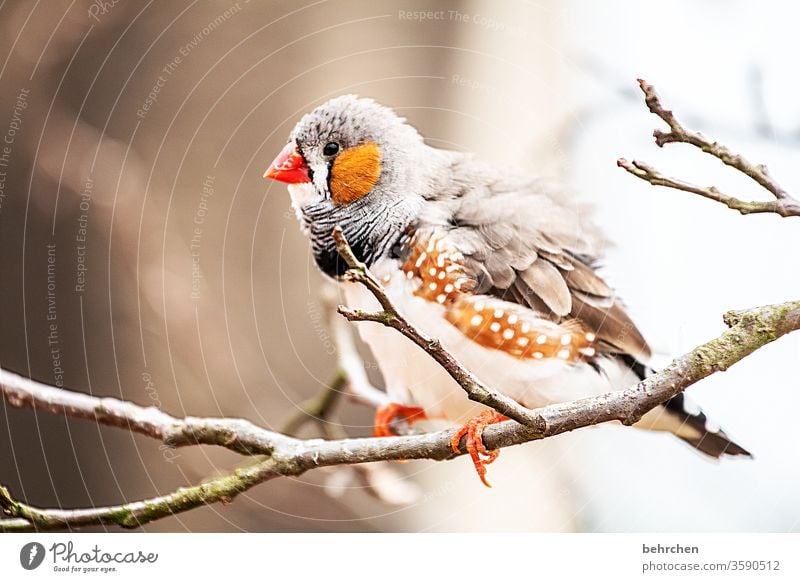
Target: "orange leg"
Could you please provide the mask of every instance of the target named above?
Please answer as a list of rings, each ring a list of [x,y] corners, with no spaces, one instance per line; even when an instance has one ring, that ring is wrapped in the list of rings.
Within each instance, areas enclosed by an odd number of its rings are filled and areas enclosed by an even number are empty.
[[[391,425],[396,418],[401,418],[410,425],[416,422],[427,418],[423,409],[415,406],[407,406],[397,403],[391,403],[378,409],[375,415],[373,433],[376,437],[398,436]]]
[[[499,456],[500,450],[487,450],[482,439],[482,434],[486,426],[509,419],[494,410],[490,409],[472,418],[455,433],[451,440],[451,446],[457,454],[460,450],[460,442],[462,437],[466,436],[465,445],[483,485],[492,487],[486,478],[486,466],[494,461]]]

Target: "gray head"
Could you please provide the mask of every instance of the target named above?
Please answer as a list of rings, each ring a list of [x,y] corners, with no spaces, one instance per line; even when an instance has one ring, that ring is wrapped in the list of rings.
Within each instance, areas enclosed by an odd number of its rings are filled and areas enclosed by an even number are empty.
[[[424,193],[429,192],[438,152],[424,144],[418,132],[390,109],[372,100],[346,94],[330,100],[302,118],[290,134],[289,142],[264,175],[288,183],[292,201],[304,231],[310,238],[315,259],[322,270],[332,276],[341,275],[347,268],[336,251],[331,235],[333,228],[339,224],[358,258],[369,265],[390,254],[392,247],[421,210]]]

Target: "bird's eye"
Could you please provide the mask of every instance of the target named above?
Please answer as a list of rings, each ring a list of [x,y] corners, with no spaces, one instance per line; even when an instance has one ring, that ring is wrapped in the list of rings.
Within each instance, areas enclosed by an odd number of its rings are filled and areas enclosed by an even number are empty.
[[[339,144],[334,142],[329,142],[324,146],[323,151],[324,156],[334,156],[339,152],[340,148]]]

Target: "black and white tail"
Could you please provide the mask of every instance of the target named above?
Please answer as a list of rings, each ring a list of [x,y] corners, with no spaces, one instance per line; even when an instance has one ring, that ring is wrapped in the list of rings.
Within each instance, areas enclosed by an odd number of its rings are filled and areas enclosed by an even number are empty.
[[[736,443],[715,423],[684,393],[680,393],[644,415],[636,425],[645,428],[671,432],[700,452],[717,459],[723,456],[741,456],[752,457],[751,453]],[[631,370],[642,380],[653,371],[638,362],[628,362]]]
[[[719,458],[725,455],[734,456],[741,455],[752,457],[751,453],[736,443],[717,425],[709,420],[705,413],[682,393],[680,393],[669,400],[663,405],[664,413],[669,419],[674,420],[677,430],[670,431],[699,451],[715,458]]]

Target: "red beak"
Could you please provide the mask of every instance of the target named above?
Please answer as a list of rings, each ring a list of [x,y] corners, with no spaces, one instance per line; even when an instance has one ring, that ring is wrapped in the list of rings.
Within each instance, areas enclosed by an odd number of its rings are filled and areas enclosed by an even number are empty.
[[[310,182],[309,169],[303,156],[299,153],[296,143],[290,141],[283,149],[274,160],[264,174],[263,177],[272,179],[289,184],[304,183]]]

